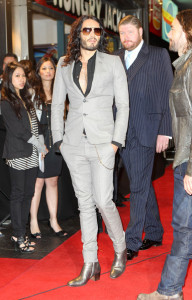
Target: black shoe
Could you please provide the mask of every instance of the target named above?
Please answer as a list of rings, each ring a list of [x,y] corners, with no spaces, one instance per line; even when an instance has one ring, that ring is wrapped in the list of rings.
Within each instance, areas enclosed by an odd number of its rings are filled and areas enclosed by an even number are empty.
[[[152,247],[152,246],[157,247],[155,246],[160,246],[162,245],[162,241],[155,241],[147,239],[144,239],[141,248],[140,246],[140,250],[146,250]]]
[[[34,252],[35,248],[34,250],[34,247],[32,247],[26,244],[25,242],[25,238],[22,236],[17,238],[12,236],[11,239],[11,240],[14,244],[15,248],[15,251],[20,251],[22,253],[30,253]]]
[[[53,233],[55,235],[59,237],[66,237],[68,234],[69,233],[63,230],[61,230],[57,232],[53,229],[50,223],[50,221],[48,221],[48,225]]]
[[[33,234],[31,232],[31,237],[37,239],[41,239],[42,235],[41,237],[41,232],[37,232]]]
[[[132,260],[133,258],[138,256],[138,251],[134,251],[130,249],[127,248],[127,260]]]
[[[37,244],[35,242],[31,241],[27,235],[25,235],[24,239],[25,237],[25,244],[30,247],[33,247]]]

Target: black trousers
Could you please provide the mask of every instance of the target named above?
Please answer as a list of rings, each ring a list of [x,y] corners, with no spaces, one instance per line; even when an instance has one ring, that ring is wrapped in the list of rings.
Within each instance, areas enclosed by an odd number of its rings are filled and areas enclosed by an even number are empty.
[[[129,136],[126,142],[126,147],[122,150],[121,154],[126,171],[129,178],[130,184],[130,221],[127,228],[125,233],[126,241],[127,248],[137,252],[142,244],[142,236],[143,230],[145,233],[145,238],[155,241],[161,241],[163,234],[163,228],[160,220],[159,211],[155,194],[151,178],[153,166],[155,151],[155,147],[146,147],[141,145],[134,133],[134,129],[130,128],[129,131]]]
[[[13,168],[9,167],[11,185],[10,206],[10,212],[13,231],[13,235],[16,237],[24,236],[26,232],[26,226],[28,219],[31,203],[32,198],[34,194],[35,189],[35,185],[37,174],[38,169],[37,167],[25,170],[17,170]]]

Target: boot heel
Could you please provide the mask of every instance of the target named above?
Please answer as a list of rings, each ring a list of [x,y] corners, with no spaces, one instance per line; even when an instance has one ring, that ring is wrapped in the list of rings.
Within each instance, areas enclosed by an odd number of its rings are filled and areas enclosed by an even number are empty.
[[[96,274],[90,278],[92,279],[90,280],[97,281],[100,279],[100,273],[98,273]]]

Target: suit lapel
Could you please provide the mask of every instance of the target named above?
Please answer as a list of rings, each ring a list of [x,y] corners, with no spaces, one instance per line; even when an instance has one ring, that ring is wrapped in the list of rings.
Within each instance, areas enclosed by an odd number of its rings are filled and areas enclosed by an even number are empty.
[[[91,89],[88,95],[88,97],[91,93],[91,92],[100,80],[100,75],[102,70],[101,69],[102,64],[103,60],[103,56],[101,52],[97,51],[96,55],[95,68],[92,84]]]
[[[125,52],[125,50],[121,51],[119,55],[120,57],[126,72],[127,72],[127,71],[124,58]]]
[[[128,83],[130,83],[134,77],[138,72],[143,65],[146,61],[148,59],[149,51],[148,47],[144,42],[143,46],[140,51],[137,57],[133,63],[127,71],[128,81]]]

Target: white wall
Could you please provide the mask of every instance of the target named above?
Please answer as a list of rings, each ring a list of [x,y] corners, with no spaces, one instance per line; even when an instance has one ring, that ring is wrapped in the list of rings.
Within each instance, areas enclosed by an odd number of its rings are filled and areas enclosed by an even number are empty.
[[[57,44],[57,21],[40,14],[33,14],[32,20],[33,32],[33,42],[34,46],[36,45],[53,44]],[[65,33],[69,33],[71,26],[66,24],[65,25]]]
[[[56,44],[57,42],[57,21],[49,18],[35,19],[33,17],[32,27],[33,25],[33,43],[35,47],[35,45],[48,44]]]

